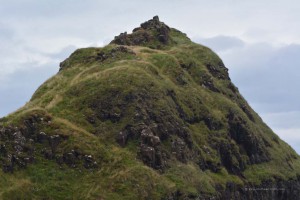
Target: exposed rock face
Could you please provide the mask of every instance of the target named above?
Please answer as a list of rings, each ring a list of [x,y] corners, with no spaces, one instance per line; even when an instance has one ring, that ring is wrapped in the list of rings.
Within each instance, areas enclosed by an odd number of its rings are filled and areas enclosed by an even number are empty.
[[[248,129],[247,121],[232,112],[227,115],[227,123],[219,122],[206,110],[207,114],[196,118],[190,118],[180,104],[176,93],[169,89],[166,93],[174,104],[179,118],[165,118],[172,115],[166,113],[156,114],[151,112],[149,108],[154,107],[151,102],[145,99],[138,109],[136,116],[143,116],[143,118],[136,118],[138,126],[127,126],[116,135],[116,140],[122,147],[126,147],[129,140],[138,140],[140,145],[139,149],[138,156],[145,164],[155,169],[163,170],[167,168],[171,159],[173,158],[183,163],[191,161],[196,161],[202,170],[209,170],[216,173],[220,171],[223,165],[231,174],[241,175],[246,168],[247,165],[251,165],[270,161],[267,148],[269,145],[266,141],[258,137]],[[209,135],[209,146],[202,149],[196,148],[193,144],[190,132],[186,125],[203,122],[211,131],[218,131],[224,127],[228,127],[228,134],[224,140],[220,140],[221,136],[217,134],[213,134]],[[210,154],[209,149],[215,149],[220,159],[219,161],[212,161],[208,156],[205,160],[200,152],[206,152],[205,154]],[[170,148],[166,148],[160,144],[166,142],[170,143]],[[115,122],[113,117],[108,118],[113,122]],[[138,110],[147,110],[147,112],[142,112]],[[131,99],[140,99],[136,96]],[[106,107],[112,107],[112,105],[106,105]],[[133,100],[134,104],[139,105]]]
[[[142,23],[140,27],[134,29],[132,34],[127,34],[127,32],[122,33],[118,36],[116,36],[114,40],[110,43],[121,45],[149,46],[153,48],[161,48],[161,45],[167,45],[170,41],[170,28],[162,22],[160,22],[158,16],[156,16],[150,20],[146,22]]]
[[[162,199],[167,200],[187,199],[192,200],[205,200],[209,199],[222,200],[269,200],[298,200],[299,198],[298,194],[300,193],[300,179],[298,178],[297,180],[293,180],[283,181],[278,180],[278,182],[270,182],[272,181],[265,182],[258,186],[256,185],[247,185],[242,187],[233,183],[227,183],[225,190],[220,190],[219,195],[211,196],[206,196],[205,194],[201,195],[193,195],[185,196],[182,192],[178,191]]]
[[[49,135],[44,132],[40,131],[41,127],[49,126],[51,123],[51,118],[47,116],[35,114],[23,120],[23,127],[0,127],[0,143],[1,141],[0,150],[0,163],[4,172],[12,172],[17,169],[21,169],[25,168],[28,164],[32,164],[37,156],[42,156],[47,159],[52,160],[56,160],[58,164],[66,164],[71,167],[75,167],[83,162],[84,168],[93,168],[97,167],[97,163],[91,155],[84,155],[79,152],[74,151],[62,153],[62,150],[60,144],[69,138],[63,135]],[[38,147],[42,144],[42,148]]]
[[[41,124],[46,124],[52,119],[48,118],[43,118],[37,115],[36,115],[24,120],[24,127],[0,127],[0,141],[2,144],[0,150],[2,155],[0,159],[3,167],[3,171],[8,172],[13,172],[15,168],[24,168],[28,164],[33,162],[35,158],[35,147],[34,143],[38,142],[40,143],[44,143],[48,142],[46,134],[42,132],[38,134],[38,126]]]
[[[230,129],[229,130],[231,138],[233,138],[241,148],[241,150],[246,152],[250,160],[250,164],[255,164],[263,162],[266,162],[270,160],[266,147],[270,145],[264,143],[263,138],[259,138],[252,133],[248,131],[247,127],[246,129],[247,124],[240,118],[239,118],[232,113],[228,116],[229,125]]]

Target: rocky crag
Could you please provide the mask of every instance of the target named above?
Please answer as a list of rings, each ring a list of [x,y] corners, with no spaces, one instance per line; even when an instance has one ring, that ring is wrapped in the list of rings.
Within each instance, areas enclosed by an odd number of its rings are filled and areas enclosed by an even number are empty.
[[[108,45],[102,48],[86,48],[76,50],[71,56],[61,63],[59,72],[40,87],[25,106],[7,117],[0,119],[0,165],[2,169],[0,184],[0,199],[6,199],[186,199],[254,199],[297,200],[300,194],[300,159],[293,149],[276,135],[272,131],[251,108],[231,81],[227,69],[220,58],[208,48],[192,42],[185,34],[164,24],[157,16],[135,28],[131,34],[121,33]]]

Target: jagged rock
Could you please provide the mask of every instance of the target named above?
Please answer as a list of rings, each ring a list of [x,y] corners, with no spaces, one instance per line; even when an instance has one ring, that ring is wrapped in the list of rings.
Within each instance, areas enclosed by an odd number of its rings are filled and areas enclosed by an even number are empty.
[[[242,104],[241,106],[240,104],[241,109],[243,110],[250,120],[254,122],[254,118],[252,113],[251,113],[250,109],[246,104]]]
[[[34,159],[34,157],[30,156],[32,157],[26,157],[24,158],[24,162],[28,164],[31,163],[33,163]]]
[[[127,130],[126,130],[119,132],[119,133],[116,138],[116,140],[119,144],[120,146],[125,147],[125,146],[127,142],[128,137],[128,133]]]
[[[121,44],[126,45],[127,43],[126,39],[127,41],[127,32],[123,32],[125,33],[120,33],[120,35],[115,37],[115,41],[117,44]]]
[[[163,45],[167,45],[169,42],[170,38],[169,36],[170,32],[170,28],[166,25],[164,23],[160,22],[158,16],[154,16],[153,19],[141,24],[141,27],[137,28],[134,29],[132,34],[127,34],[127,32],[121,33],[118,37],[117,35],[111,43],[117,44],[120,45],[146,45],[144,46],[150,45],[150,46],[155,48],[154,44],[156,40],[157,41]]]
[[[214,92],[220,92],[220,91],[214,84],[213,78],[207,74],[203,74],[201,77],[201,79],[199,83],[203,88],[206,88]]]
[[[94,160],[92,155],[85,155],[84,158],[84,167],[88,169],[97,167],[97,162]]]
[[[6,145],[4,144],[0,144],[0,155],[5,156],[7,153]]]
[[[144,30],[151,29],[158,29],[162,27],[168,27],[168,29],[170,28],[163,23],[161,22],[160,21],[158,16],[154,16],[153,19],[147,21],[141,24],[141,28],[146,29]]]
[[[160,144],[160,139],[159,137],[154,135],[152,131],[148,128],[149,129],[143,129],[141,133],[141,142],[144,144],[151,145],[149,146],[155,147]]]
[[[151,167],[155,167],[155,157],[156,159],[155,153],[155,149],[152,147],[148,146],[144,144],[142,144],[140,148],[141,155],[143,162],[147,165]]]
[[[21,168],[25,168],[27,166],[27,162],[24,160],[25,159],[20,157],[14,156],[16,165],[17,165]]]
[[[23,151],[23,147],[20,145],[17,144],[13,146],[14,149],[16,154],[18,155],[19,154]]]
[[[217,65],[207,64],[206,66],[211,74],[216,78],[221,79],[231,80],[230,79],[228,73],[228,69],[224,66],[223,62],[221,62]]]
[[[166,44],[168,43],[169,39],[169,28],[165,26],[161,26],[158,30],[158,39],[161,43]]]
[[[55,154],[56,149],[58,145],[59,145],[61,141],[61,137],[58,135],[54,135],[52,136],[51,136],[48,138],[49,144],[51,148],[53,154]]]
[[[9,154],[2,165],[2,168],[3,172],[7,173],[9,172],[13,172],[14,170],[15,159],[14,156]]]
[[[127,54],[128,55],[135,56],[135,52],[130,49],[126,47],[118,46],[105,51],[101,50],[95,50],[94,48],[90,48],[95,51],[93,55],[87,55],[83,52],[87,49],[79,49],[74,52],[71,56],[71,57],[60,63],[60,71],[67,68],[71,67],[76,64],[77,61],[83,62],[87,64],[89,64],[93,62],[103,63],[108,62],[115,61],[121,58],[125,55]]]
[[[247,122],[240,117],[236,116],[233,111],[231,112],[228,117],[229,129],[230,137],[232,138],[240,145],[241,151],[245,151],[250,160],[250,164],[255,164],[265,162],[270,160],[266,146],[263,146],[263,140],[262,138],[258,138],[255,134],[251,133],[247,127]]]
[[[64,157],[61,155],[56,155],[55,158],[56,162],[60,165],[62,165],[64,162]]]
[[[218,163],[215,163],[209,160],[210,161],[206,161],[200,162],[198,163],[200,168],[200,169],[204,170],[208,169],[215,173],[217,173],[221,171],[222,167],[221,163],[217,162]]]
[[[223,128],[224,126],[223,124],[215,119],[210,115],[207,115],[203,120],[206,126],[211,130],[219,130]]]
[[[16,132],[13,134],[15,144],[17,144],[21,146],[24,146],[26,142],[26,138],[24,137],[20,131]]]
[[[225,166],[225,167],[229,173],[237,174],[241,174],[241,172],[245,170],[246,166],[246,162],[242,159],[242,156],[239,151],[234,144],[230,144],[222,143],[219,147],[219,151],[221,159],[222,165]]]
[[[188,154],[186,148],[187,148],[185,142],[179,138],[176,138],[172,143],[172,153],[175,154],[176,158],[180,161],[184,163],[186,163],[188,158],[187,157]]]
[[[42,154],[43,154],[45,158],[50,160],[54,158],[54,154],[53,154],[52,150],[48,149],[44,149],[42,150]]]
[[[39,134],[38,132],[36,139],[38,143],[44,143],[48,142],[48,135],[45,133],[44,132],[40,132]]]
[[[73,167],[77,166],[75,165],[77,160],[76,156],[74,151],[71,152],[63,154],[63,159],[64,163],[65,163],[70,166]]]

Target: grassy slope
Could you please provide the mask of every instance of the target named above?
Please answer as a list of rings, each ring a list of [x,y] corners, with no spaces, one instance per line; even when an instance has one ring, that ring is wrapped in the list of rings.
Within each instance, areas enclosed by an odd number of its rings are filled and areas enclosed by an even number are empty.
[[[5,199],[68,199],[94,199],[98,198],[111,199],[141,199],[151,196],[155,199],[161,198],[164,194],[176,191],[177,188],[186,193],[201,193],[214,194],[216,184],[225,187],[226,182],[234,182],[238,184],[243,184],[244,179],[228,173],[224,167],[219,173],[214,173],[209,170],[203,171],[193,162],[183,163],[173,160],[170,167],[163,174],[146,166],[140,161],[136,159],[136,145],[133,140],[124,148],[119,147],[113,137],[128,124],[134,124],[134,103],[130,103],[122,110],[127,95],[143,91],[153,97],[154,112],[159,112],[163,109],[168,109],[171,113],[176,111],[175,106],[169,100],[164,98],[166,90],[174,90],[185,113],[192,119],[198,113],[205,115],[208,110],[213,119],[220,123],[225,124],[228,111],[232,110],[247,121],[251,130],[271,144],[268,150],[272,158],[271,162],[248,166],[243,174],[248,181],[257,184],[263,180],[275,178],[288,179],[293,178],[300,174],[300,162],[298,158],[289,162],[285,162],[287,155],[297,155],[292,149],[282,141],[264,124],[256,113],[250,111],[254,118],[254,122],[248,119],[246,115],[241,109],[239,104],[245,101],[227,88],[230,81],[209,77],[221,92],[217,93],[200,86],[202,74],[210,74],[205,64],[220,62],[219,58],[209,49],[191,42],[177,32],[172,31],[172,39],[179,44],[164,50],[156,50],[145,47],[129,47],[135,54],[123,53],[100,63],[89,58],[101,51],[109,51],[116,45],[110,45],[103,48],[90,48],[78,50],[69,59],[67,63],[68,67],[57,74],[42,85],[33,96],[31,101],[22,108],[2,120],[3,124],[19,124],[25,116],[38,112],[45,112],[53,118],[53,124],[49,127],[45,127],[45,131],[50,133],[58,129],[61,133],[71,136],[62,149],[72,149],[77,148],[98,158],[101,162],[101,168],[89,170],[80,167],[73,169],[66,166],[61,166],[40,156],[35,163],[22,170],[9,174],[0,173],[0,198]],[[93,110],[88,106],[96,101],[105,102],[110,101],[114,105],[120,105],[113,108],[115,113],[125,113],[124,117],[117,123],[97,120],[94,126],[87,122],[87,116],[95,114]],[[224,127],[217,131],[210,130],[200,122],[189,125],[195,145],[200,147],[205,146],[210,135],[218,134],[220,140],[224,139],[228,127]],[[203,154],[214,162],[221,162],[215,149],[210,149],[211,155]],[[193,63],[198,68],[183,69],[179,63]],[[114,91],[123,91],[115,94]],[[274,142],[274,138],[280,142]]]

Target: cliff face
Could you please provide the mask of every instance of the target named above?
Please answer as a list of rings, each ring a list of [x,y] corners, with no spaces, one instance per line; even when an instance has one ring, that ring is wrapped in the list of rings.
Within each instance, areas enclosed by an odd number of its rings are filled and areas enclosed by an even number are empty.
[[[123,33],[116,37],[108,46],[101,48],[89,48],[76,50],[70,57],[61,63],[59,73],[44,83],[35,93],[30,102],[21,109],[11,115],[1,119],[0,134],[0,164],[3,170],[0,174],[3,178],[0,182],[0,196],[5,199],[150,199],[297,199],[300,193],[300,158],[291,147],[285,143],[268,128],[250,107],[230,80],[227,69],[219,57],[209,49],[193,42],[184,34],[159,21],[157,16],[135,28],[131,34]]]

